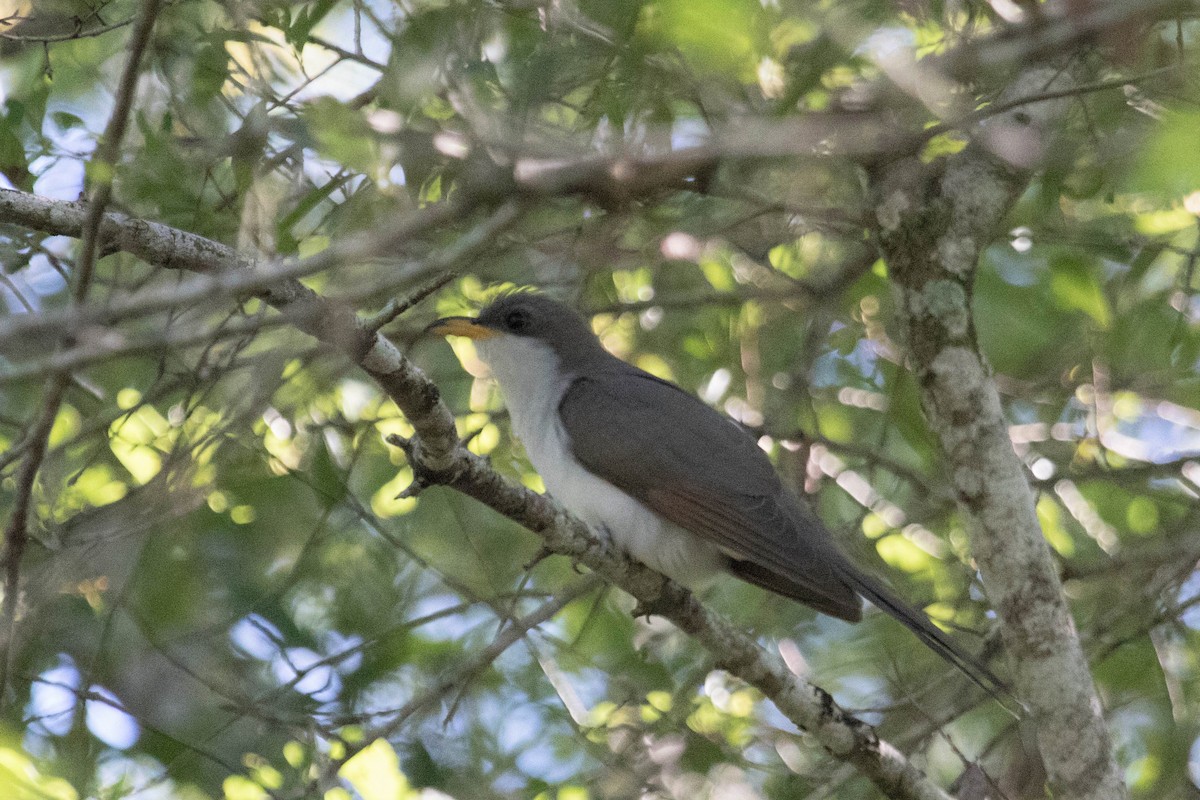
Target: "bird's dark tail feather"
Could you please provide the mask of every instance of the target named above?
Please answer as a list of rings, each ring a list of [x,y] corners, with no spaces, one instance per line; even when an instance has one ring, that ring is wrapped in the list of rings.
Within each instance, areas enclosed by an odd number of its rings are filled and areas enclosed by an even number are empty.
[[[849,564],[839,570],[842,578],[867,600],[905,625],[928,647],[962,672],[975,683],[998,700],[1015,699],[1010,690],[982,661],[968,653],[947,634],[933,624],[923,612],[912,607],[878,581]]]

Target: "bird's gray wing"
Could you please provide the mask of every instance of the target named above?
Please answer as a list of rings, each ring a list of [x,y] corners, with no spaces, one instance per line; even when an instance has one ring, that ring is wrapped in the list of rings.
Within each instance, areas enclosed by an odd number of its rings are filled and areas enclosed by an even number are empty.
[[[770,462],[751,437],[730,420],[679,388],[633,368],[574,380],[565,393],[558,408],[575,457],[585,467],[671,521],[719,546],[733,561],[729,571],[746,580],[805,603],[825,613],[854,622],[861,617],[860,598],[841,575],[848,564],[821,523],[784,489]]]
[[[729,570],[740,578],[809,605],[826,614],[855,622],[861,618],[860,594],[910,628],[928,646],[997,697],[1007,690],[990,669],[887,587],[854,565],[837,549],[824,525],[783,487],[766,456],[736,424],[681,389],[625,364],[616,371],[573,381],[558,407],[575,457],[585,467],[680,526],[718,545],[732,560]]]

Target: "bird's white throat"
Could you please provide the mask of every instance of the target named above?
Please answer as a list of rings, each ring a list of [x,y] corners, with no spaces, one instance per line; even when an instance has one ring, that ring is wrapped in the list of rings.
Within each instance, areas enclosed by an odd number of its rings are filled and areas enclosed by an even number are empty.
[[[520,439],[533,466],[541,476],[549,494],[590,525],[608,533],[616,544],[636,559],[689,586],[698,587],[718,571],[724,560],[716,547],[656,515],[644,505],[584,468],[573,456],[569,438],[558,413],[560,401],[575,376],[563,370],[557,355],[549,345],[537,339],[504,334],[476,341],[477,353],[501,387],[510,416],[513,433]]]
[[[540,340],[509,335],[500,335],[476,341],[477,353],[501,388],[510,417],[513,432],[522,442],[533,464],[549,487],[549,475],[558,464],[555,457],[567,454],[567,441],[558,418],[557,408],[572,378],[561,371],[558,357],[550,347]]]

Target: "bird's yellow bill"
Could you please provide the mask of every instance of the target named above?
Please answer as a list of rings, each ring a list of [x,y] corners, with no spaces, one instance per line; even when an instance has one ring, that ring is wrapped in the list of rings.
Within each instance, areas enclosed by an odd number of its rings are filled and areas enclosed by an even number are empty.
[[[467,317],[449,317],[436,320],[427,330],[443,336],[452,335],[463,336],[477,341],[494,337],[498,335],[497,331],[479,324],[475,319]]]

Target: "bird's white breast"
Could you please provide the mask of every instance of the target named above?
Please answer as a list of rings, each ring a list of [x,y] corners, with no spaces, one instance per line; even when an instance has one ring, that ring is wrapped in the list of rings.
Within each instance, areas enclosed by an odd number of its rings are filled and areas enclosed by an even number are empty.
[[[573,377],[562,373],[557,355],[546,343],[531,338],[502,335],[477,341],[477,351],[504,393],[513,431],[525,447],[528,456],[552,496],[588,524],[608,534],[616,544],[638,560],[688,586],[698,587],[715,573],[724,561],[716,547],[660,517],[640,502],[584,468],[572,455],[569,437],[559,417],[558,406]]]

